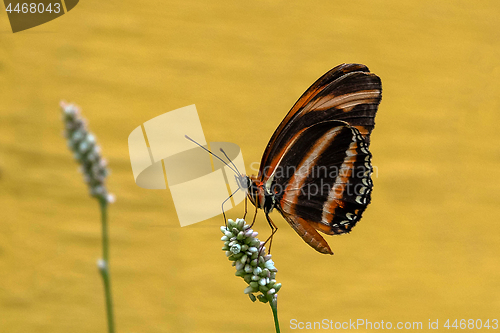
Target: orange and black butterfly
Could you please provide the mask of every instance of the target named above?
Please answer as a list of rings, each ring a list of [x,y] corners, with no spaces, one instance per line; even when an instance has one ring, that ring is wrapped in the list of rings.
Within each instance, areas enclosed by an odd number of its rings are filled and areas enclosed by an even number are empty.
[[[276,209],[305,242],[319,252],[327,254],[333,254],[328,244],[319,232],[330,235],[348,233],[360,219],[370,201],[373,184],[371,178],[372,171],[371,154],[368,149],[375,116],[381,99],[381,79],[362,64],[342,64],[329,71],[316,81],[298,100],[275,131],[268,144],[262,158],[258,177],[241,175],[237,177],[240,188],[247,190],[248,199],[258,208],[263,209],[267,219],[275,233],[276,227],[269,217],[269,213]]]

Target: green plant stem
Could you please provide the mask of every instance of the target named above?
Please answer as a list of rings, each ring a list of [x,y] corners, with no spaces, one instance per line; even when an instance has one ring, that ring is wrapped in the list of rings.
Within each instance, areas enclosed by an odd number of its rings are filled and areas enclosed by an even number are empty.
[[[276,333],[280,333],[279,323],[278,319],[277,306],[277,299],[273,300],[275,301],[270,301],[269,303],[272,309],[273,313],[274,321],[275,325]]]
[[[101,274],[103,280],[105,295],[106,307],[108,326],[108,333],[114,333],[114,326],[113,309],[111,289],[109,266],[109,246],[108,235],[107,212],[107,208],[108,202],[104,199],[100,199],[102,230],[102,265],[99,265],[99,270]]]

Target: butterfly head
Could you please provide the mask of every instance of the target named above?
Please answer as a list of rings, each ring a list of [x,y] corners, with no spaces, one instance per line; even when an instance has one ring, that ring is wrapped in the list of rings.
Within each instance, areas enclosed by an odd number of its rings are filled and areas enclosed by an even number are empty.
[[[239,175],[241,176],[235,176],[237,184],[241,190],[245,191],[252,204],[258,208],[264,208],[265,196],[264,194],[265,192],[262,182],[259,182],[255,176]]]
[[[237,183],[239,188],[243,191],[248,191],[251,185],[251,181],[249,177],[245,175],[235,175],[235,179]]]

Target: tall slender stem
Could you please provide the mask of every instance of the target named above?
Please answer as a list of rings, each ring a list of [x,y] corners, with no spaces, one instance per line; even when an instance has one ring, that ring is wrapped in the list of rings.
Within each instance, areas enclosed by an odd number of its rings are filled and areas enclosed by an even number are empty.
[[[99,262],[98,266],[103,280],[105,295],[106,307],[108,326],[108,333],[115,333],[114,326],[113,309],[111,289],[109,266],[109,245],[108,236],[107,213],[107,208],[108,202],[104,199],[100,199],[101,216],[102,226],[102,258]]]
[[[269,302],[269,303],[272,309],[274,320],[275,325],[276,333],[280,333],[279,323],[278,319],[277,306],[277,299],[275,299]]]

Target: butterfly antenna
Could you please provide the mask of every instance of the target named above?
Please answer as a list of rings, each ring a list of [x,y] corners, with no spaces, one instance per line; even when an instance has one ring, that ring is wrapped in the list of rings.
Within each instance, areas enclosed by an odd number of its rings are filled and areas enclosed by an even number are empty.
[[[242,175],[239,172],[239,171],[236,166],[233,162],[228,156],[222,148],[220,148],[220,150],[231,164],[236,170],[238,173],[238,175]]]
[[[185,135],[185,138],[189,140],[197,145],[201,148],[208,152],[210,154],[218,159],[227,166],[235,173],[239,175],[239,173],[234,169],[226,162],[221,158],[203,146],[189,137],[190,136]]]

